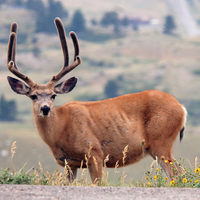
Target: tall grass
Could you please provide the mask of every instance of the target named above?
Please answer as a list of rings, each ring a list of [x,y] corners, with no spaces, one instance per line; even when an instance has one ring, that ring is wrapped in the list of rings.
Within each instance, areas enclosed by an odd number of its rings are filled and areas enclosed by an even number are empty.
[[[121,176],[118,180],[114,179],[114,183],[111,184],[106,164],[109,160],[109,154],[104,161],[103,174],[103,178],[100,186],[110,186],[141,187],[175,187],[200,188],[200,167],[197,157],[195,159],[195,164],[194,168],[190,167],[184,167],[184,160],[179,159],[180,165],[184,168],[185,172],[183,176],[179,173],[173,177],[173,180],[169,180],[166,176],[164,172],[160,167],[157,160],[154,160],[145,174],[143,179],[138,181],[133,180],[128,183],[125,182],[126,175],[123,169]],[[0,184],[20,184],[43,185],[66,186],[90,186],[97,185],[91,183],[86,174],[86,169],[80,168],[81,172],[81,177],[77,179],[70,183],[66,181],[66,176],[72,172],[66,162],[63,172],[56,170],[51,174],[47,171],[45,173],[41,163],[39,161],[39,169],[32,168],[25,173],[23,169],[25,165],[18,171],[14,168],[13,158],[15,154],[16,144],[16,140],[11,147],[11,167],[0,171]],[[128,146],[126,146],[123,151],[123,165],[125,165],[128,150]],[[169,162],[173,170],[176,170],[175,163],[177,166],[178,162],[175,159],[174,163],[169,160],[164,160],[165,162]],[[91,158],[91,147],[88,155],[85,156],[86,166],[88,166],[88,159]],[[119,165],[117,161],[114,170],[115,174],[119,173],[117,170]],[[98,169],[97,163],[94,157],[93,158],[95,163]],[[83,161],[81,165],[83,167]]]

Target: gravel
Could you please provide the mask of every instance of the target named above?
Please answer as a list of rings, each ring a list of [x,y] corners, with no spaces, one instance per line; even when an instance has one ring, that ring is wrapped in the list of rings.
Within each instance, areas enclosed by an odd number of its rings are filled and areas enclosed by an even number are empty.
[[[195,189],[191,188],[140,188],[136,187],[132,188],[128,187],[83,187],[57,186],[21,185],[0,185],[0,200],[15,199],[25,200],[32,199],[40,199],[47,200],[62,199],[73,200],[77,199],[84,200],[103,200],[107,199],[112,200],[127,200],[132,199],[130,200],[138,199],[136,200],[145,199],[176,199],[195,200],[200,199],[200,188]]]

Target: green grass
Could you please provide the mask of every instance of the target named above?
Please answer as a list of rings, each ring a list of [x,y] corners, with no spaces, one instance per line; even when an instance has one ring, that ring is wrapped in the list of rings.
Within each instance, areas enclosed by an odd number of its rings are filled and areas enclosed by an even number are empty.
[[[170,181],[158,164],[157,160],[153,161],[151,164],[143,179],[135,181],[136,180],[130,180],[129,182],[125,182],[126,175],[124,169],[118,179],[113,182],[110,181],[109,174],[107,170],[106,163],[110,157],[106,157],[104,161],[103,178],[100,186],[105,186],[142,187],[176,187],[180,188],[184,187],[189,188],[200,188],[200,165],[198,165],[198,160],[196,156],[195,160],[195,164],[194,169],[184,166],[184,160],[179,160],[180,165],[184,168],[185,174],[176,173],[173,180]],[[39,161],[39,169],[32,168],[25,172],[24,171],[24,166],[18,171],[15,170],[13,159],[15,154],[16,146],[16,140],[11,147],[11,168],[2,169],[0,172],[0,184],[16,184],[39,185],[44,185],[67,186],[93,186],[86,172],[87,169],[81,169],[81,174],[74,182],[70,183],[66,181],[66,177],[68,172],[68,165],[64,169],[62,173],[56,170],[52,173],[47,172],[45,173],[41,163]],[[176,170],[173,162],[163,159],[164,161],[169,163],[174,171]],[[125,148],[123,152],[123,163],[125,163],[127,149]],[[113,172],[117,173],[118,169],[118,165],[117,162]]]
[[[184,176],[179,173],[173,177],[175,179],[170,181],[169,182],[168,176],[167,178],[165,174],[163,171],[158,165],[155,160],[150,167],[150,170],[145,173],[146,175],[145,179],[147,180],[147,185],[150,187],[184,187],[191,188],[200,187],[200,164],[199,166],[197,165],[198,161],[196,157],[195,162],[195,170],[192,170],[192,169],[188,167],[184,167],[184,163],[183,160],[180,159],[180,163],[183,163],[178,165],[180,165],[184,168],[185,172]],[[169,162],[169,163],[174,171],[175,171],[174,163],[170,162],[167,160],[164,162]]]

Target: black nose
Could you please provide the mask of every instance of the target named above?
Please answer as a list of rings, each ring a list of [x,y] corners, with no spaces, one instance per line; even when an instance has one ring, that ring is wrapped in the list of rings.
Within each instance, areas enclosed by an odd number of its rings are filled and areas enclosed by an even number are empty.
[[[44,116],[47,116],[49,114],[50,108],[51,107],[45,106],[41,108],[41,112],[42,111]]]

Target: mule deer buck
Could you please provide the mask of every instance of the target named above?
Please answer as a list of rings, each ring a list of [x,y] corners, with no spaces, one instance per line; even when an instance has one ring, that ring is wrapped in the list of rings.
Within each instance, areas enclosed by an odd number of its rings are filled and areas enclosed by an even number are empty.
[[[173,177],[174,173],[169,164],[164,162],[162,156],[167,160],[173,160],[172,153],[172,146],[178,134],[180,133],[180,139],[182,139],[184,127],[186,120],[186,110],[174,97],[167,93],[154,90],[145,91],[138,93],[129,94],[105,100],[93,102],[70,102],[54,108],[54,100],[57,94],[62,94],[70,92],[76,86],[77,78],[73,77],[60,83],[56,84],[59,80],[81,63],[81,59],[79,55],[79,49],[78,40],[74,32],[70,32],[74,47],[74,57],[73,61],[69,66],[69,61],[68,50],[64,28],[61,20],[56,17],[55,22],[63,51],[64,59],[64,63],[63,67],[59,73],[51,78],[47,84],[38,84],[34,82],[27,76],[20,72],[17,67],[15,59],[17,34],[17,23],[11,24],[11,32],[8,44],[7,63],[8,69],[25,83],[8,76],[8,81],[13,91],[19,94],[28,96],[32,101],[32,108],[34,120],[38,133],[44,141],[50,148],[58,164],[64,167],[66,162],[72,171],[67,177],[69,181],[73,181],[76,177],[78,168],[83,167],[88,167],[92,182],[100,182],[102,175],[102,169],[105,158],[109,155],[109,159],[106,164],[107,167],[114,167],[117,161],[119,166],[128,165],[136,162],[143,158],[144,155],[149,155],[158,160],[161,166],[169,177]],[[123,163],[123,150],[128,144],[128,150],[126,159]],[[181,170],[177,164],[177,170]]]

